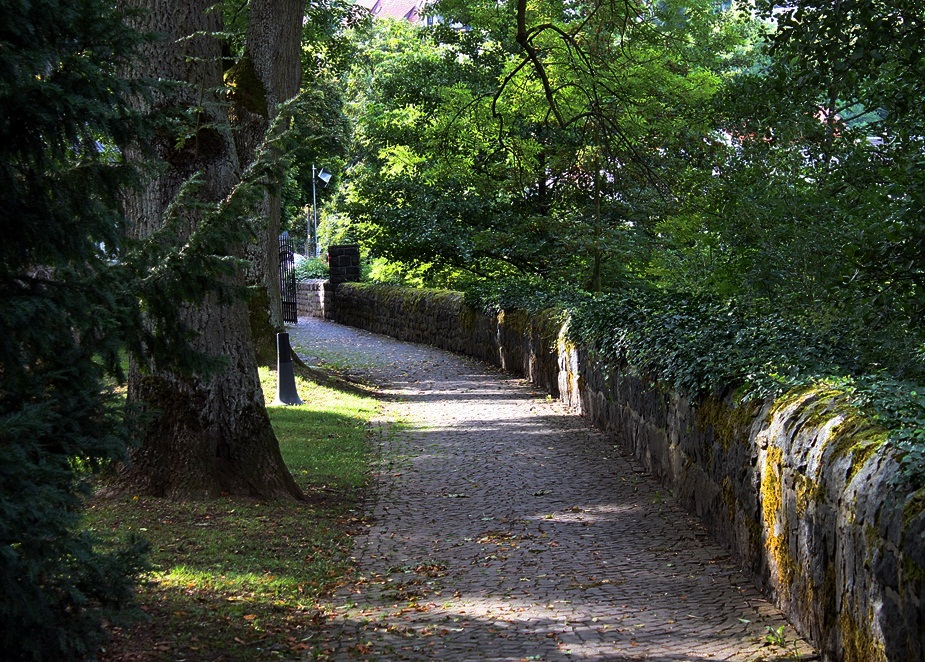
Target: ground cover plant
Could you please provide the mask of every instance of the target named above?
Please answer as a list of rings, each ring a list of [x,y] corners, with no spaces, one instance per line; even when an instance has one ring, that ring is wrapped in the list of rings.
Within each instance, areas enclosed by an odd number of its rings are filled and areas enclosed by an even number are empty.
[[[310,627],[325,620],[324,594],[345,579],[349,569],[350,532],[362,526],[359,503],[367,478],[369,420],[377,410],[377,400],[360,389],[340,390],[331,384],[321,385],[299,377],[296,382],[304,406],[268,408],[287,465],[307,498],[305,502],[285,501],[262,502],[230,496],[208,501],[179,502],[131,495],[94,499],[86,517],[86,529],[112,543],[133,534],[150,542],[149,570],[138,588],[136,618],[109,625],[110,640],[99,657],[103,660],[247,660],[297,657],[315,648]],[[263,369],[260,378],[269,403],[275,390],[275,372]]]

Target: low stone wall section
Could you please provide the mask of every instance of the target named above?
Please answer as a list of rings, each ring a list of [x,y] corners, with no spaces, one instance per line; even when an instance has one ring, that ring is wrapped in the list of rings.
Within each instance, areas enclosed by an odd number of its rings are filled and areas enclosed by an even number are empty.
[[[329,308],[332,297],[333,288],[326,279],[312,279],[297,282],[297,317],[325,318],[325,311]]]
[[[481,359],[518,375],[524,376],[558,397],[558,359],[548,338],[556,338],[560,325],[551,314],[537,319],[519,311],[492,316],[479,313],[464,303],[462,294],[457,292],[352,284],[342,284],[336,290],[332,318],[336,322],[369,330],[405,341],[427,344]]]
[[[688,510],[697,515],[784,611],[796,627],[822,651],[824,659],[857,662],[925,660],[925,488],[902,494],[892,485],[900,466],[883,444],[884,432],[852,410],[837,393],[821,388],[803,390],[772,402],[736,406],[727,393],[696,401],[596,358],[593,352],[567,342],[563,321],[552,311],[537,316],[515,311],[488,316],[464,304],[461,294],[343,283],[337,287],[331,316],[335,321],[408,341],[424,343],[479,358],[532,381],[605,430],[667,487]]]

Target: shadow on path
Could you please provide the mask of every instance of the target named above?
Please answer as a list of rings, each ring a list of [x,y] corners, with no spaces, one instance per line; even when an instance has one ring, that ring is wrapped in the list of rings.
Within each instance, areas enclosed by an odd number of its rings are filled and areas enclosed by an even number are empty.
[[[294,348],[306,359],[360,372],[387,396],[379,464],[370,509],[371,524],[355,548],[358,580],[334,596],[335,616],[324,631],[313,634],[309,658],[399,660],[757,660],[809,658],[813,653],[696,521],[681,510],[666,491],[619,452],[610,439],[524,383],[468,359],[424,346],[408,344],[313,319],[290,329]],[[768,631],[780,628],[789,648],[768,644]],[[387,433],[388,420],[411,422],[398,433]]]

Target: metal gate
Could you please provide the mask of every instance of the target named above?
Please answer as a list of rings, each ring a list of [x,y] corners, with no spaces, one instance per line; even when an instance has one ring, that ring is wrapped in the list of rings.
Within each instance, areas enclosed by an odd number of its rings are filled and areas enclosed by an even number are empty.
[[[293,243],[286,232],[279,237],[279,273],[280,279],[283,322],[288,323],[297,323],[297,293],[294,257],[295,253]]]

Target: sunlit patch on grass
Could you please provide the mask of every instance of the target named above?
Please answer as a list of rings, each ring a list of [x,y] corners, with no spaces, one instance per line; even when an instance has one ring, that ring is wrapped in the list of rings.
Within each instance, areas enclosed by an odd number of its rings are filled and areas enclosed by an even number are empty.
[[[346,578],[350,568],[351,532],[361,525],[357,503],[367,482],[369,457],[369,422],[378,410],[378,402],[370,396],[323,386],[297,377],[297,387],[304,406],[268,408],[287,466],[308,497],[304,502],[263,502],[231,497],[201,502],[180,503],[145,497],[123,497],[97,500],[90,505],[86,527],[110,542],[134,533],[151,542],[150,569],[139,590],[138,602],[146,617],[131,624],[111,624],[113,639],[100,659],[190,660],[248,660],[298,657],[311,649],[305,638],[309,629],[325,619],[323,597]],[[266,399],[272,401],[277,383],[274,371],[260,371]]]
[[[368,447],[366,436],[368,423],[378,409],[378,402],[371,397],[340,391],[313,383],[296,375],[296,388],[304,404],[297,406],[270,406],[269,412],[284,457],[297,482],[309,479],[314,485],[323,484],[336,489],[355,489],[365,485],[367,474],[366,454]],[[260,371],[261,382],[267,403],[272,402],[277,386],[275,373],[263,367]]]

